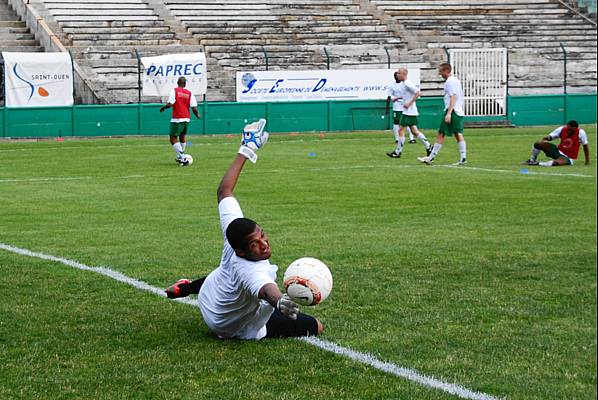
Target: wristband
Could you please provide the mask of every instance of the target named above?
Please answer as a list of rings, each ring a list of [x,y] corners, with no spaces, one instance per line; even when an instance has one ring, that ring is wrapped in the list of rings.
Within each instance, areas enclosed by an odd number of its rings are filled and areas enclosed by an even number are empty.
[[[247,146],[243,145],[241,145],[238,151],[238,154],[240,154],[246,158],[250,161],[255,164],[257,160],[258,156],[257,155],[252,149]]]

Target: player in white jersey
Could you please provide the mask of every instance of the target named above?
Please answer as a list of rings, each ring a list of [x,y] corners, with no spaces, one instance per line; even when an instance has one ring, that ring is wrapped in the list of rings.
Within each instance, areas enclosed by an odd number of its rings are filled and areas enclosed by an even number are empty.
[[[400,118],[399,129],[399,136],[396,148],[393,152],[386,153],[390,158],[400,158],[402,154],[405,138],[405,128],[409,129],[422,143],[426,150],[428,156],[431,150],[430,144],[425,136],[417,127],[417,117],[419,114],[417,107],[416,102],[420,95],[420,91],[414,83],[407,79],[409,71],[405,68],[400,68],[397,72],[397,77],[400,82],[398,86],[398,94],[403,100],[403,111]]]
[[[400,123],[401,117],[404,109],[403,104],[402,90],[403,84],[399,77],[399,71],[395,71],[393,75],[395,80],[396,81],[389,86],[387,91],[388,95],[386,103],[385,115],[389,113],[389,106],[392,101],[393,119],[393,132],[396,145],[399,141],[401,128]],[[413,135],[408,127],[407,129],[410,139],[410,143],[415,142]]]
[[[461,83],[459,79],[452,75],[452,67],[449,63],[444,63],[439,66],[439,74],[445,80],[444,89],[444,109],[443,118],[441,122],[436,141],[429,156],[425,157],[419,157],[417,160],[430,165],[444,144],[445,136],[454,136],[457,141],[460,155],[460,158],[456,165],[463,165],[467,163],[466,144],[463,134],[464,128],[463,119],[464,121],[464,97]]]
[[[324,328],[320,321],[310,316],[300,313],[298,305],[279,290],[276,281],[277,266],[270,263],[271,251],[268,237],[262,228],[252,220],[245,218],[239,204],[233,195],[234,188],[247,159],[253,162],[257,160],[256,151],[267,141],[267,132],[255,132],[255,141],[243,134],[243,143],[236,157],[222,178],[217,193],[221,227],[224,235],[224,246],[220,265],[206,277],[193,281],[182,279],[166,289],[166,295],[170,298],[186,297],[190,294],[198,294],[198,304],[205,323],[219,338],[256,339],[282,337],[295,337],[321,334]],[[262,120],[261,131],[265,126],[265,120]]]

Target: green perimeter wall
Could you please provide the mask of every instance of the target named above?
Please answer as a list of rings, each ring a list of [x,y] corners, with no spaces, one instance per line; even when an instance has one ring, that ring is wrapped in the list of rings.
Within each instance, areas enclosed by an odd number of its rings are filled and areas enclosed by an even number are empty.
[[[193,119],[190,128],[190,134],[220,134],[239,133],[246,122],[262,117],[268,118],[268,131],[275,132],[377,130],[390,129],[391,123],[388,114],[384,118],[385,100],[367,101],[322,101],[255,103],[201,102],[198,107],[202,120]],[[124,105],[79,105],[71,107],[0,108],[0,137],[13,138],[38,137],[145,135],[168,135],[170,112],[159,113],[160,104],[128,104]],[[582,124],[596,123],[596,94],[570,94],[566,95],[513,96],[508,97],[508,118],[515,126],[556,125],[575,118]],[[436,129],[439,124],[443,107],[442,97],[428,97],[418,100],[419,126],[424,129]],[[470,121],[490,121],[505,118],[489,117],[465,117]]]

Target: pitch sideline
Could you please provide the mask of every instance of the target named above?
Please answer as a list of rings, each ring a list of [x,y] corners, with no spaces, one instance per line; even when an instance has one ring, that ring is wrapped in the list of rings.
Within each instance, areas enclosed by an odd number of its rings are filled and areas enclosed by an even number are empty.
[[[479,400],[497,400],[498,398],[484,393],[476,392],[456,384],[448,383],[442,380],[421,374],[415,370],[398,366],[392,363],[382,361],[370,354],[356,351],[316,337],[299,338],[299,340],[332,353],[344,356],[353,360],[390,374],[404,378],[429,388],[440,390],[464,399]],[[142,281],[127,276],[117,271],[104,267],[92,267],[73,260],[32,251],[6,244],[0,242],[0,249],[21,255],[60,263],[76,269],[97,273],[142,290],[148,291],[161,297],[166,297],[163,289],[152,286]],[[196,305],[194,299],[187,298],[175,299],[175,301],[191,305]]]
[[[486,168],[467,166],[456,166],[452,164],[438,164],[431,166],[422,166],[419,164],[402,164],[398,165],[386,164],[379,165],[372,164],[368,165],[358,165],[348,166],[307,168],[304,170],[313,172],[343,170],[376,169],[393,169],[416,168],[423,170],[430,168],[448,168],[465,171],[478,171],[503,174],[540,176],[547,177],[564,177],[587,178],[596,178],[592,175],[576,173],[566,173],[533,171],[525,170],[513,170],[493,168]],[[103,179],[134,179],[157,178],[169,178],[173,174],[159,174],[155,175],[137,175],[115,176],[85,176],[48,177],[26,178],[12,178],[0,179],[0,184],[19,183],[39,183],[59,181],[79,181]],[[272,169],[259,173],[280,173],[289,171],[277,169]]]

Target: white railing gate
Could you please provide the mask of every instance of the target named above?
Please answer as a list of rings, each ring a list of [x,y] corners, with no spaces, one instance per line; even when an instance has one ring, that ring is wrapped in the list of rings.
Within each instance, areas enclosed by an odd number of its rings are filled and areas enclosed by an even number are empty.
[[[507,92],[507,49],[503,48],[487,49],[448,49],[450,62],[453,67],[453,72],[461,81],[463,86],[465,102],[465,116],[506,116]]]

